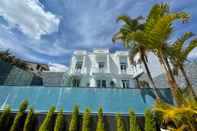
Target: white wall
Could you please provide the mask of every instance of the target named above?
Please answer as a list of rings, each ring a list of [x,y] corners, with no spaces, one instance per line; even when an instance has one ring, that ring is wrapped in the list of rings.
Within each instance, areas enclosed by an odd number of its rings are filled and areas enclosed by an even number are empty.
[[[76,55],[76,52],[72,57],[69,69],[69,75],[76,76],[80,77],[81,79],[80,86],[85,87],[87,87],[88,82],[90,87],[95,87],[96,85],[96,80],[107,80],[107,87],[110,87],[110,81],[114,80],[116,87],[122,88],[122,80],[130,80],[130,87],[136,87],[136,83],[134,79],[133,81],[132,65],[130,65],[128,57],[128,52],[124,51],[126,52],[120,51],[122,52],[110,53],[101,53],[97,54],[93,53],[88,53],[85,55]],[[125,57],[124,61],[126,61],[128,65],[127,67],[127,71],[126,73],[122,73],[120,69],[120,63],[121,59],[119,58],[122,58]],[[80,73],[76,73],[75,70],[75,65],[78,60],[84,60],[84,62]],[[102,73],[97,72],[99,71],[99,70],[97,62],[99,61],[101,61],[105,62],[105,68],[106,70]]]

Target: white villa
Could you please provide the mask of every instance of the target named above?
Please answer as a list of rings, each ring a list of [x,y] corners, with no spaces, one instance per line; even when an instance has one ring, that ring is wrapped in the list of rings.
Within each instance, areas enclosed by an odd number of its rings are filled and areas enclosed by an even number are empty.
[[[136,82],[134,78],[143,73],[143,69],[141,65],[142,64],[132,65],[130,64],[127,51],[117,51],[114,53],[110,53],[109,49],[94,49],[93,52],[89,52],[82,50],[76,50],[73,55],[70,62],[70,66],[68,72],[68,74],[70,78],[70,82],[71,86],[76,87],[95,87],[104,88],[108,87],[115,88],[135,88],[136,86]]]

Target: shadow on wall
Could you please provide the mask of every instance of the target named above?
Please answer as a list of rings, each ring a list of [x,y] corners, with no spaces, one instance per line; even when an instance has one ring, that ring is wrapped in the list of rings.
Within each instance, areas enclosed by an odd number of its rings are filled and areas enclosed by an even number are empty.
[[[159,97],[166,102],[170,104],[173,104],[173,99],[171,93],[169,91],[163,90],[163,92],[161,92],[158,88],[157,92],[159,93]],[[140,90],[141,96],[142,98],[144,103],[148,102],[146,100],[146,96],[149,96],[153,98],[154,99],[156,99],[156,96],[153,90],[154,89],[150,90],[150,88],[143,88]],[[170,97],[172,98],[169,98]]]

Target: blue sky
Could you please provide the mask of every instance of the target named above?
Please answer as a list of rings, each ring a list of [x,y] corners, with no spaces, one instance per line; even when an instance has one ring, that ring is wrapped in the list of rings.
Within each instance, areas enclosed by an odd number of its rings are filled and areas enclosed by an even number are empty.
[[[175,32],[171,39],[173,40],[185,31],[191,31],[197,34],[197,0],[168,0],[170,1],[162,0],[82,0],[10,0],[0,0],[0,49],[8,49],[18,57],[25,59],[25,60],[36,61],[58,66],[62,68],[64,67],[59,64],[65,65],[69,64],[70,57],[75,49],[81,49],[92,51],[93,48],[108,48],[112,51],[123,49],[120,44],[114,45],[112,44],[111,39],[113,35],[119,28],[122,24],[116,22],[116,16],[125,14],[133,17],[140,16],[138,15],[146,16],[149,10],[155,3],[166,2],[170,4],[172,11],[185,11],[191,14],[192,17],[188,23],[183,25],[177,23],[175,26]],[[196,50],[189,55],[193,58],[197,56]]]

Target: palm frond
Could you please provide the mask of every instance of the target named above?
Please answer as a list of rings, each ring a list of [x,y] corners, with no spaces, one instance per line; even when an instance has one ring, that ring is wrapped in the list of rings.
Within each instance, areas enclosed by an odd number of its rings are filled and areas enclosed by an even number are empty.
[[[159,19],[164,16],[164,14],[168,13],[169,11],[169,5],[164,3],[165,4],[155,4],[152,8],[150,12],[146,21],[145,28],[145,32],[150,32]]]
[[[141,16],[138,17],[133,19],[128,16],[124,15],[121,15],[123,16],[119,16],[117,19],[117,22],[122,21],[126,24],[125,25],[129,27],[130,31],[143,30],[144,29],[144,25],[145,24],[138,22],[144,18]]]
[[[172,26],[173,22],[178,21],[176,20],[184,21],[188,18],[188,14],[184,12],[181,12],[177,13],[170,13],[160,18],[153,27],[153,28],[150,32],[146,34],[148,37],[148,42],[152,43],[150,44],[155,44],[157,48],[163,48],[164,42],[165,44],[166,40],[168,40],[170,35],[171,35],[173,29]]]
[[[183,47],[184,43],[192,37],[194,36],[194,33],[190,32],[185,32],[181,37],[176,40],[172,46],[177,50],[181,51]]]

